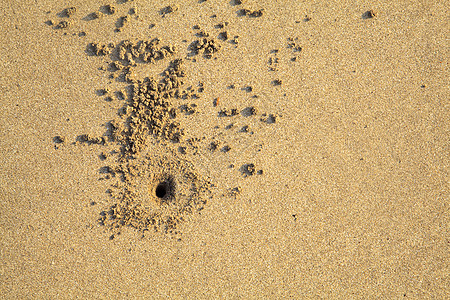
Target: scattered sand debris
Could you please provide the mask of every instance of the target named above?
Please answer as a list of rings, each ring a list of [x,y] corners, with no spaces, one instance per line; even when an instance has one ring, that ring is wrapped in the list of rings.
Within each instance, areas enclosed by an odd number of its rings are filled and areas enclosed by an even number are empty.
[[[195,55],[203,53],[202,54],[207,58],[211,58],[214,53],[218,52],[221,48],[220,44],[218,44],[214,39],[210,39],[205,38],[198,40],[197,40],[192,43],[189,48]]]
[[[299,39],[298,38],[292,39],[294,38],[288,38],[288,43],[287,48],[289,48],[293,50],[293,52],[300,52],[302,51],[302,47],[295,42]]]
[[[179,234],[177,224],[187,218],[189,214],[204,208],[211,184],[199,175],[190,162],[180,159],[181,154],[193,155],[206,150],[208,143],[197,137],[184,138],[184,130],[181,126],[187,117],[182,115],[193,115],[201,105],[180,99],[196,99],[205,89],[201,82],[198,86],[184,87],[186,73],[183,67],[183,60],[171,58],[177,51],[173,45],[161,46],[160,39],[149,40],[124,40],[118,44],[93,42],[87,45],[86,53],[97,56],[108,56],[102,69],[111,73],[109,77],[119,82],[131,83],[119,91],[111,91],[107,88],[97,91],[104,101],[125,100],[116,119],[108,123],[106,133],[102,136],[81,135],[76,138],[75,144],[97,145],[111,145],[111,141],[118,144],[116,151],[98,154],[101,161],[110,162],[117,158],[114,166],[104,166],[98,170],[103,179],[114,181],[109,192],[114,204],[102,212],[98,222],[112,231],[112,238],[119,234],[124,227],[131,227],[143,232],[149,230]],[[227,41],[231,39],[227,28],[228,22],[220,22],[216,19],[214,28],[218,29],[215,38],[210,38],[207,32],[200,30],[200,26],[194,26],[199,37],[187,48],[195,55],[200,54],[209,59],[225,45],[220,41]],[[229,134],[239,131],[248,132],[248,125],[241,127],[239,114],[245,117],[257,115],[256,109],[252,106],[244,108],[224,108],[217,97],[213,104],[219,108],[218,117],[237,117],[220,121],[235,122],[223,128],[230,130],[222,134]],[[115,14],[113,21],[118,18],[115,25],[118,32],[136,15],[135,9],[131,8],[127,15],[119,14],[113,5],[105,5],[92,15],[96,18]],[[168,58],[172,59],[164,71],[155,75],[142,78],[139,74],[138,64],[154,62]],[[218,155],[223,156],[231,150],[235,151],[233,141],[211,141],[208,149]],[[239,171],[245,176],[262,174],[262,170],[256,170],[253,163],[243,164]],[[249,17],[261,17],[264,13],[264,9],[256,10],[240,9],[237,14]],[[159,10],[163,17],[178,10],[178,6],[171,5]],[[275,123],[276,116],[263,114],[260,120],[268,123]],[[58,23],[57,28],[67,28],[71,23],[67,19]],[[229,190],[231,196],[237,196],[242,190],[238,186]],[[57,136],[52,140],[63,147],[64,137]],[[238,44],[238,35],[228,43]],[[235,5],[241,5],[242,1],[235,0],[229,3]],[[242,90],[252,92],[252,87],[246,85]],[[67,18],[76,12],[67,10]],[[246,119],[258,122],[258,117]],[[177,144],[168,147],[172,142]],[[116,3],[128,2],[121,0]]]
[[[255,169],[255,165],[252,163],[247,163],[249,164],[244,164],[240,169],[240,171],[245,177],[254,175],[256,171]]]
[[[241,0],[233,0],[229,2],[231,3],[229,4],[234,5],[240,5],[244,2]]]
[[[227,31],[225,31],[220,33],[219,32],[218,39],[220,39],[224,41],[228,40],[228,35]]]
[[[89,145],[96,144],[100,145],[104,145],[106,144],[106,140],[105,137],[92,137],[92,136],[88,134],[84,134],[79,136],[76,138],[76,144],[82,144],[84,143]]]
[[[109,65],[109,69],[111,72],[115,72],[118,71],[123,70],[125,66],[120,62],[119,61],[115,61],[113,62]]]
[[[118,30],[120,31],[125,25],[129,23],[130,19],[130,16],[126,15],[126,16],[119,17],[116,23],[116,30]]]
[[[220,145],[220,142],[218,141],[214,141],[210,143],[208,147],[209,150],[214,152],[214,151],[218,149]]]
[[[94,12],[88,15],[87,18],[89,20],[93,20],[102,18],[104,15],[104,13],[100,11],[95,11],[97,12]]]
[[[111,15],[115,13],[116,12],[116,8],[114,6],[107,4],[109,5],[105,5],[100,8],[100,11],[104,13],[105,14]]]
[[[185,74],[182,68],[182,60],[178,59],[171,62],[170,66],[166,71],[165,76],[159,83],[152,78],[146,78],[133,84],[132,92],[132,96],[125,110],[129,121],[125,124],[112,123],[112,137],[122,145],[122,154],[126,156],[134,156],[144,149],[149,135],[152,135],[157,138],[174,142],[179,142],[183,132],[178,123],[173,118],[173,109],[169,99],[175,96],[174,91],[181,87],[183,83],[181,79]]]
[[[224,195],[222,196],[230,197],[235,199],[239,196],[242,191],[242,188],[239,186],[236,187],[228,189]]]
[[[244,127],[243,125],[239,131],[240,132],[248,132],[249,126],[248,125],[244,125]]]
[[[199,82],[198,87],[198,92],[200,93],[204,92],[204,84],[201,82]]]
[[[100,168],[99,171],[100,174],[111,174],[114,178],[116,174],[116,173],[114,169],[109,166],[104,166]]]
[[[92,55],[102,56],[114,53],[111,57],[114,61],[109,65],[108,69],[113,72],[122,70],[126,73],[132,73],[132,70],[127,66],[136,66],[137,62],[142,63],[153,62],[167,57],[174,54],[176,50],[174,46],[170,45],[166,46],[159,46],[159,39],[154,39],[150,41],[138,41],[134,43],[128,40],[123,41],[117,46],[112,43],[107,45],[98,43],[89,43],[86,51]]]
[[[97,43],[92,43],[88,44],[87,50],[91,55],[102,56],[110,54],[112,52],[112,48],[108,45]]]
[[[160,10],[160,15],[161,13],[162,17],[164,17],[168,14],[172,13],[178,10],[180,8],[176,5],[170,5],[165,7]]]
[[[216,24],[214,27],[217,29],[222,29],[229,24],[227,23],[229,22],[223,22]]]
[[[274,86],[278,86],[282,84],[282,80],[280,79],[276,79],[272,81],[272,83]]]
[[[237,11],[238,16],[242,16],[257,17],[261,17],[264,13],[264,9],[260,9],[258,10],[252,11],[248,9],[241,9]]]
[[[170,45],[164,46],[159,46],[160,40],[156,38],[150,41],[141,40],[134,43],[129,40],[122,41],[119,45],[117,50],[118,58],[119,62],[115,64],[118,70],[123,68],[119,63],[125,66],[135,64],[135,61],[144,62],[153,62],[157,60],[163,59],[169,56],[174,54],[176,50],[174,46]]]
[[[106,154],[103,152],[101,152],[99,156],[99,159],[103,161],[107,159],[107,154]]]
[[[184,113],[186,115],[190,115],[195,113],[197,108],[197,105],[195,104],[185,104],[180,106],[180,111]]]
[[[120,100],[125,100],[126,98],[125,93],[126,95],[126,92],[121,90],[120,91],[116,91],[115,94],[117,99]]]
[[[103,96],[109,93],[111,91],[107,88],[103,88],[105,89],[98,89],[96,92],[97,95],[99,96]]]
[[[230,117],[238,115],[238,110],[234,108],[233,109],[229,109],[223,108],[225,109],[220,110],[218,114],[219,117]]]
[[[113,232],[111,239],[118,235],[124,227],[132,227],[140,231],[154,230],[167,233],[178,233],[177,225],[191,213],[203,209],[209,184],[198,175],[190,163],[182,160],[165,145],[166,141],[179,142],[184,132],[176,120],[177,114],[171,103],[171,98],[198,97],[195,91],[204,92],[203,84],[199,84],[199,89],[190,87],[182,90],[184,72],[182,59],[172,60],[159,81],[153,78],[135,79],[129,88],[128,101],[121,110],[122,118],[109,122],[106,136],[120,145],[121,151],[116,167],[102,167],[100,174],[107,174],[101,179],[109,179],[117,174],[120,181],[113,185],[108,193],[116,203],[101,213],[99,222]],[[128,76],[134,75],[132,64],[138,62],[150,62],[168,57],[176,51],[172,45],[161,47],[159,38],[151,41],[124,41],[115,47],[111,57],[116,60],[109,64],[110,70],[120,70]],[[112,48],[110,46],[95,44],[90,45],[94,53],[103,54]],[[104,139],[94,139],[87,135],[83,135],[78,138],[79,143],[103,143]],[[196,104],[186,104],[184,112],[190,114],[196,108]],[[97,90],[98,95],[111,94],[108,89]],[[196,151],[194,138],[185,141]],[[180,153],[186,153],[187,147],[179,146]],[[120,98],[125,99],[125,92],[120,90]]]
[[[66,17],[68,18],[75,14],[77,10],[76,7],[69,7],[71,8],[67,8],[63,10],[60,14],[61,17]]]
[[[268,114],[264,113],[260,119],[263,122],[270,124],[272,124],[276,122],[277,116],[273,114]]]
[[[242,110],[241,113],[244,117],[248,117],[253,115],[257,115],[255,114],[257,113],[255,107],[251,106],[249,107],[247,107]]]
[[[209,34],[203,30],[202,30],[197,33],[196,34],[197,37],[209,37]]]
[[[56,24],[56,29],[63,29],[68,28],[71,24],[71,22],[70,21],[62,20],[64,21],[60,21],[58,24],[57,26]]]
[[[228,145],[224,145],[226,146],[222,147],[221,151],[225,153],[229,152],[231,149],[232,148]]]
[[[269,67],[269,71],[276,71],[278,70],[279,58],[275,57],[270,57],[268,61]]]

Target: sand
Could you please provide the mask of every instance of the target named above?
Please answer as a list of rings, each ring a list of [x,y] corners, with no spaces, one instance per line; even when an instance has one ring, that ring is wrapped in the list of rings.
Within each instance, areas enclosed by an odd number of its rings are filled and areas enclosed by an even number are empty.
[[[16,1],[1,1],[0,75],[0,179],[0,293],[4,299],[101,298],[105,299],[164,298],[271,298],[322,298],[384,298],[449,299],[449,290],[448,123],[448,1],[255,1],[195,1]]]

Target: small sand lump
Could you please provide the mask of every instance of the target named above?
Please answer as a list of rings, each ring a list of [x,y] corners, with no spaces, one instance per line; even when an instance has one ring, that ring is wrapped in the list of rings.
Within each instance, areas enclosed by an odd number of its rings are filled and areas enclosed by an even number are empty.
[[[97,56],[103,56],[111,53],[111,49],[107,46],[103,44],[94,43],[90,43],[88,46],[88,50],[93,54]]]
[[[102,6],[101,10],[105,13],[111,15],[115,13],[116,12],[116,8],[114,6],[110,5],[104,5],[106,6]]]
[[[74,14],[76,13],[77,9],[74,7],[69,7],[71,8],[67,8],[62,11],[61,16],[64,17],[70,17]]]
[[[277,86],[282,84],[282,80],[280,79],[276,79],[272,82],[273,84],[273,85]]]
[[[64,29],[68,27],[69,27],[70,23],[71,22],[66,21],[62,21],[55,27],[58,29]]]
[[[363,15],[363,18],[373,18],[377,16],[377,13],[373,10],[368,10],[370,11],[366,11]]]
[[[221,32],[218,37],[219,39],[224,40],[224,41],[228,39],[228,34],[225,30],[224,32]]]
[[[252,11],[248,9],[241,9],[236,13],[240,16],[244,16],[255,17],[261,17],[264,13],[264,9],[260,9],[258,10]]]
[[[245,177],[254,175],[256,171],[255,169],[255,165],[252,163],[248,163],[250,164],[244,164],[240,169],[241,172]]]
[[[204,57],[209,58],[211,58],[213,53],[214,53],[218,52],[221,48],[220,44],[219,44],[213,39],[211,39],[203,38],[192,43],[190,47],[191,50],[196,54],[203,53]]]
[[[91,20],[98,19],[102,18],[104,15],[102,12],[98,11],[96,12],[92,12],[94,13],[89,14],[88,18]]]
[[[56,136],[53,138],[53,142],[57,144],[63,143],[65,140],[65,138],[61,136]]]
[[[172,13],[178,10],[178,6],[174,5],[170,6],[170,5],[165,7],[160,10],[160,14],[164,17],[167,14]]]

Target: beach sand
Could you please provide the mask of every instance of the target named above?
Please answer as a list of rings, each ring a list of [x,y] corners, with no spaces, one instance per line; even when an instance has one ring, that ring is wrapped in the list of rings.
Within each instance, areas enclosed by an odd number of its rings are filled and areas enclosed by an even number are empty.
[[[0,295],[5,299],[107,298],[112,299],[157,298],[288,298],[449,299],[449,240],[448,169],[449,160],[448,41],[448,1],[307,1],[233,0],[146,1],[142,0],[24,1],[1,1],[0,48],[0,173]]]

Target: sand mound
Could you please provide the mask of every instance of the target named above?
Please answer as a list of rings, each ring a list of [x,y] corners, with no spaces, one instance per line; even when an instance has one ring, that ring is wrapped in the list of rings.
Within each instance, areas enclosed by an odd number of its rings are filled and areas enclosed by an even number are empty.
[[[207,201],[206,197],[209,184],[197,173],[191,163],[182,159],[160,146],[154,145],[147,148],[146,152],[141,154],[139,158],[130,160],[115,168],[113,172],[120,175],[122,181],[110,190],[111,197],[117,201],[110,209],[101,213],[100,223],[112,229],[116,234],[125,226],[130,226],[141,231],[153,229],[167,233],[176,233],[176,227],[178,223],[186,218],[190,212],[202,210]]]

